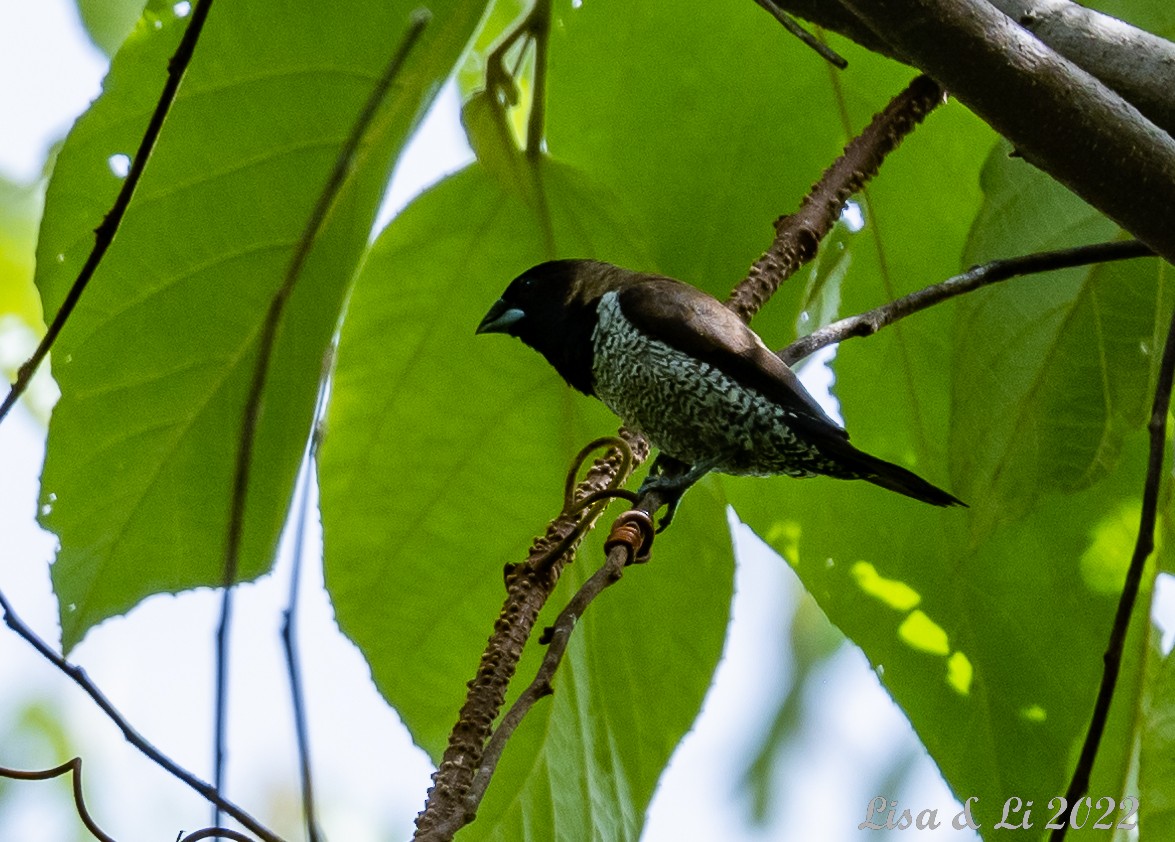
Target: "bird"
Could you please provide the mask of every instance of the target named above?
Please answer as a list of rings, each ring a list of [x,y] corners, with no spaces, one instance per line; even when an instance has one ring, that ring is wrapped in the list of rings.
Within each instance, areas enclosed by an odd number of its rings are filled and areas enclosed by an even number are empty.
[[[841,479],[859,479],[937,507],[966,506],[962,501],[905,468],[859,450],[850,443],[847,431],[828,416],[792,371],[741,319],[714,297],[684,282],[666,276],[639,272],[596,260],[562,259],[538,264],[513,279],[476,328],[476,334],[499,333],[513,336],[540,353],[571,387],[604,403],[628,428],[643,434],[662,455],[680,464],[681,470],[652,471],[637,495],[656,489],[670,501],[664,529],[685,490],[710,471],[731,475],[811,477],[821,475]]]

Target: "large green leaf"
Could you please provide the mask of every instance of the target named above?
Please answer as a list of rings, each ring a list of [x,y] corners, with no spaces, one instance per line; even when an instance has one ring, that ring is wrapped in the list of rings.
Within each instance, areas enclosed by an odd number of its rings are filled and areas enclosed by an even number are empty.
[[[546,162],[537,171],[543,202],[522,185],[501,180],[477,164],[421,195],[381,236],[356,283],[340,339],[328,429],[320,460],[327,582],[340,626],[364,651],[379,689],[398,710],[417,742],[438,758],[503,598],[502,567],[522,558],[532,537],[559,508],[563,476],[574,453],[591,438],[614,431],[617,423],[598,403],[571,391],[537,354],[503,337],[474,337],[473,329],[512,276],[548,256],[544,244],[550,235],[560,253],[602,255],[624,263],[641,259],[639,231],[609,210],[609,201],[568,167]],[[656,562],[633,571],[600,599],[583,622],[557,679],[555,701],[541,704],[514,739],[469,838],[635,838],[654,785],[670,753],[695,716],[721,649],[731,591],[732,564],[722,505],[698,491],[696,525],[658,541]],[[565,602],[572,584],[600,559],[598,544],[584,551],[551,603]],[[529,681],[537,656],[533,653],[520,667],[519,681]]]
[[[750,482],[726,483],[738,509],[786,556],[831,619],[862,648],[960,799],[979,797],[976,815],[988,830],[999,820],[1002,803],[1012,795],[1043,805],[1065,789],[1092,706],[1117,595],[1133,543],[1133,531],[1123,528],[1142,473],[1144,441],[1139,435],[1130,440],[1123,466],[1094,489],[1066,497],[1053,497],[1032,515],[997,531],[982,547],[968,548],[965,529],[952,521],[965,513],[935,510],[875,489],[825,481],[785,482],[778,496],[742,490]],[[1119,698],[1093,786],[1100,794],[1121,795],[1131,748],[1132,713],[1138,696],[1139,659],[1131,647],[1119,686]],[[1126,508],[1107,510],[1107,498]]]
[[[218,583],[242,410],[262,321],[314,203],[363,102],[406,28],[408,5],[265,3],[216,5],[119,234],[54,349],[54,372],[64,392],[53,417],[42,485],[43,524],[61,538],[53,576],[60,603],[64,646],[70,647],[94,624],[131,606],[148,594]],[[257,434],[242,551],[241,577],[254,577],[269,567],[310,422],[322,355],[336,324],[344,292],[363,251],[392,157],[458,58],[482,10],[473,0],[434,3],[434,19],[383,106],[303,270],[279,335]],[[49,316],[55,312],[90,248],[92,235],[119,186],[116,155],[132,155],[163,82],[166,66],[184,23],[171,3],[153,2],[116,58],[100,99],[78,122],[61,151],[49,190],[38,252],[38,281]]]

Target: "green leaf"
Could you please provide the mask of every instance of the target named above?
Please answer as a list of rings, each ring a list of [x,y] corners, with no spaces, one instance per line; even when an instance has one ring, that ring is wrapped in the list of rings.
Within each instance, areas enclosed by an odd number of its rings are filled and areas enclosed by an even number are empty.
[[[400,713],[419,745],[439,757],[504,596],[502,566],[522,560],[530,540],[561,507],[563,477],[576,451],[593,437],[613,433],[617,422],[600,404],[570,390],[544,360],[521,344],[499,336],[474,337],[476,324],[512,277],[544,258],[548,228],[560,254],[605,255],[622,263],[641,259],[638,229],[611,211],[611,203],[571,168],[545,161],[535,175],[548,216],[540,220],[526,185],[507,185],[477,164],[424,193],[381,234],[354,288],[340,342],[328,427],[320,458],[326,577],[340,626],[363,650],[378,688]],[[657,562],[634,570],[601,597],[583,621],[556,682],[554,703],[541,703],[512,741],[477,821],[462,838],[591,838],[586,826],[635,837],[647,800],[669,754],[695,716],[722,645],[731,590],[730,552],[721,502],[697,491],[697,527],[658,538]],[[597,547],[585,549],[552,600],[552,611],[567,600],[570,585],[601,559]],[[531,651],[520,667],[516,684],[533,676],[539,654]]]
[[[1147,259],[1060,271],[998,285],[967,297],[960,305],[956,342],[951,461],[963,497],[975,500],[976,529],[1030,510],[1041,493],[1088,488],[1115,465],[1124,435],[1144,424],[1172,293],[1165,269],[1158,260]],[[995,148],[984,170],[985,206],[976,221],[966,259],[973,262],[1113,239],[1118,231],[1113,224],[1028,164],[1008,157],[1006,145]]]
[[[220,582],[234,459],[262,321],[343,141],[408,23],[402,8],[352,2],[327,6],[264,3],[219,5],[209,21],[122,227],[53,351],[54,372],[64,393],[54,412],[42,485],[43,524],[61,538],[52,576],[60,603],[64,647],[69,648],[96,622],[124,611],[149,594]],[[393,156],[459,56],[480,14],[480,3],[453,1],[434,6],[435,17],[387,99],[316,242],[288,306],[277,343],[257,435],[242,547],[241,578],[253,578],[269,568],[309,428],[322,356],[337,322],[345,289],[362,255]],[[110,165],[111,156],[133,154],[163,82],[166,66],[186,19],[176,19],[172,4],[153,1],[113,63],[103,95],[78,122],[61,151],[49,190],[38,252],[38,281],[48,314],[55,312],[91,247],[91,231],[109,208],[120,183]]]

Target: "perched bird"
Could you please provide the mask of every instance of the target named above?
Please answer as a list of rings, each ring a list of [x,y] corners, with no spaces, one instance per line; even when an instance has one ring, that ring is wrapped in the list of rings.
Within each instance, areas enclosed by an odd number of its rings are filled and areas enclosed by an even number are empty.
[[[906,469],[860,451],[849,443],[847,432],[828,416],[792,372],[742,321],[714,297],[679,281],[589,260],[557,260],[535,266],[512,281],[481,322],[476,333],[509,333],[542,354],[571,387],[602,400],[629,428],[642,432],[661,453],[689,467],[682,476],[652,475],[641,490],[656,486],[675,502],[687,487],[710,471],[736,475],[824,476],[863,480],[937,506],[966,505]]]

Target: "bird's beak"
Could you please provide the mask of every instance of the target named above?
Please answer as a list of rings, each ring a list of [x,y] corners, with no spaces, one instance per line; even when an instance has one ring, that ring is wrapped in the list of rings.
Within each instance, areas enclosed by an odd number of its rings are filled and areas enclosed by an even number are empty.
[[[476,334],[497,332],[511,334],[513,326],[525,317],[525,312],[518,308],[509,306],[506,301],[499,299],[491,307],[475,331]]]

